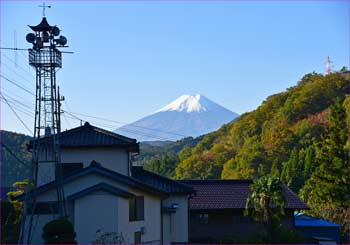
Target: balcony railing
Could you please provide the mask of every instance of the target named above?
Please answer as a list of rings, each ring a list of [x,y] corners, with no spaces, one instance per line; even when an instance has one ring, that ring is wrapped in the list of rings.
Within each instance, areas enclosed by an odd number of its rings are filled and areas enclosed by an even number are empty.
[[[29,63],[31,66],[38,67],[54,67],[61,68],[62,66],[62,55],[60,51],[56,49],[49,48],[45,48],[45,49],[36,50],[30,49],[29,52]]]

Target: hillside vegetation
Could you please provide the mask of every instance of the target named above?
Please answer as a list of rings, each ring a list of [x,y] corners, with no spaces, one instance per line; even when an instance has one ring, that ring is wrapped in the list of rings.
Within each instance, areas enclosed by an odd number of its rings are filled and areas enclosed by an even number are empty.
[[[179,179],[187,178],[192,179],[212,179],[221,178],[226,179],[235,178],[254,178],[267,173],[281,177],[294,191],[298,191],[304,184],[316,167],[316,157],[323,144],[328,132],[330,106],[334,105],[338,99],[342,105],[349,90],[349,80],[341,73],[335,73],[325,76],[315,73],[305,75],[296,86],[292,87],[281,93],[270,96],[254,111],[243,114],[240,118],[216,131],[207,135],[192,148],[184,149],[180,155],[182,156],[176,169],[175,177]]]
[[[21,181],[29,178],[30,171],[30,167],[31,154],[27,150],[26,144],[30,141],[30,137],[23,134],[16,133],[7,131],[1,130],[1,160],[1,187],[11,187],[13,183],[17,181]]]
[[[256,178],[263,175],[269,175],[280,178],[310,206],[310,214],[328,219],[344,225],[343,234],[349,234],[350,214],[350,151],[349,147],[350,123],[350,82],[349,73],[343,71],[325,75],[313,73],[305,75],[296,86],[292,87],[281,93],[270,96],[255,110],[244,114],[234,122],[224,126],[219,130],[207,135],[192,148],[187,148],[181,151],[174,177],[178,179],[237,179]]]

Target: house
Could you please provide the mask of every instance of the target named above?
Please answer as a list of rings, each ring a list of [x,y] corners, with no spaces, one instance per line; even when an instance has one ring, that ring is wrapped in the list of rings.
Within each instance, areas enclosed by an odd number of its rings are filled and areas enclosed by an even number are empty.
[[[304,236],[310,238],[318,244],[340,244],[340,237],[341,225],[334,223],[318,218],[313,217],[299,212],[295,212],[295,226],[298,231],[304,234]]]
[[[96,231],[113,232],[123,236],[123,243],[144,243],[157,244],[184,243],[188,242],[188,198],[194,192],[191,186],[151,173],[141,168],[132,166],[132,156],[139,152],[139,145],[135,140],[102,129],[86,123],[82,126],[63,132],[58,135],[60,146],[63,175],[62,181],[67,202],[68,218],[74,226],[77,235],[76,240],[81,244],[88,244],[96,240]],[[31,243],[37,244],[44,242],[42,238],[42,228],[48,222],[58,217],[57,194],[56,190],[55,167],[49,160],[53,158],[48,146],[52,143],[52,136],[46,136],[39,141],[38,187],[35,192],[36,198],[36,208],[27,207],[26,220],[30,219],[28,214],[34,213],[33,219]],[[25,242],[28,235],[29,221],[24,228]]]
[[[261,224],[253,221],[250,217],[243,214],[248,196],[250,191],[250,186],[253,180],[184,180],[182,183],[189,185],[195,190],[195,195],[190,198],[189,205],[190,212],[189,231],[189,238],[190,242],[198,242],[207,243],[213,241],[218,241],[229,236],[240,236],[251,235],[262,229]],[[287,186],[283,185],[286,200],[285,213],[282,223],[287,227],[294,227],[294,210],[308,209],[308,206],[299,199]]]

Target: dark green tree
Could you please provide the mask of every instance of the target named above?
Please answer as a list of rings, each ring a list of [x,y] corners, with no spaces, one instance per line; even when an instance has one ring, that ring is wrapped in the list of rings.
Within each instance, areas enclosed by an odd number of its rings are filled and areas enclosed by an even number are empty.
[[[337,206],[350,206],[350,172],[349,153],[346,146],[348,139],[348,131],[346,121],[346,111],[339,99],[330,107],[329,122],[329,126],[319,155],[317,159],[319,165],[312,175],[305,187],[304,192],[308,189],[306,199],[310,205],[328,204],[331,203]]]
[[[265,235],[268,242],[271,238],[273,230],[273,224],[278,224],[282,215],[284,215],[284,207],[286,203],[283,189],[281,181],[277,178],[267,177],[269,176],[263,176],[262,178],[256,179],[250,187],[251,191],[248,197],[246,205],[245,214],[248,215],[252,215],[256,220],[261,221],[265,230]]]
[[[66,219],[56,219],[58,220],[53,220],[47,223],[43,228],[43,232],[42,236],[45,241],[46,244],[77,244],[76,239],[75,241],[76,234],[74,230],[74,228],[71,222]]]
[[[337,99],[335,103],[331,106],[329,116],[329,126],[326,135],[325,135],[322,147],[317,157],[318,166],[311,176],[301,191],[300,194],[307,202],[311,208],[311,214],[328,219],[330,215],[325,215],[325,213],[332,213],[331,217],[341,216],[341,214],[335,214],[339,211],[347,213],[350,208],[350,167],[348,142],[349,138],[348,131],[348,126],[346,122],[347,117],[345,108],[342,104],[341,100]],[[348,231],[350,220],[346,220],[344,226],[344,230]],[[332,221],[337,222],[336,217]]]

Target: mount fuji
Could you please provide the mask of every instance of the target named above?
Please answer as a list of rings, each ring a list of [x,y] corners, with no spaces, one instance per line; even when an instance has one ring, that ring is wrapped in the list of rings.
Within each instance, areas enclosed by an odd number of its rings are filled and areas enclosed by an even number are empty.
[[[195,95],[183,95],[164,107],[152,114],[134,122],[123,126],[114,131],[132,138],[135,138],[139,141],[159,141],[178,140],[182,138],[190,136],[195,137],[205,134],[218,129],[224,124],[230,122],[239,116],[239,115],[221,106],[202,95],[197,94]]]

